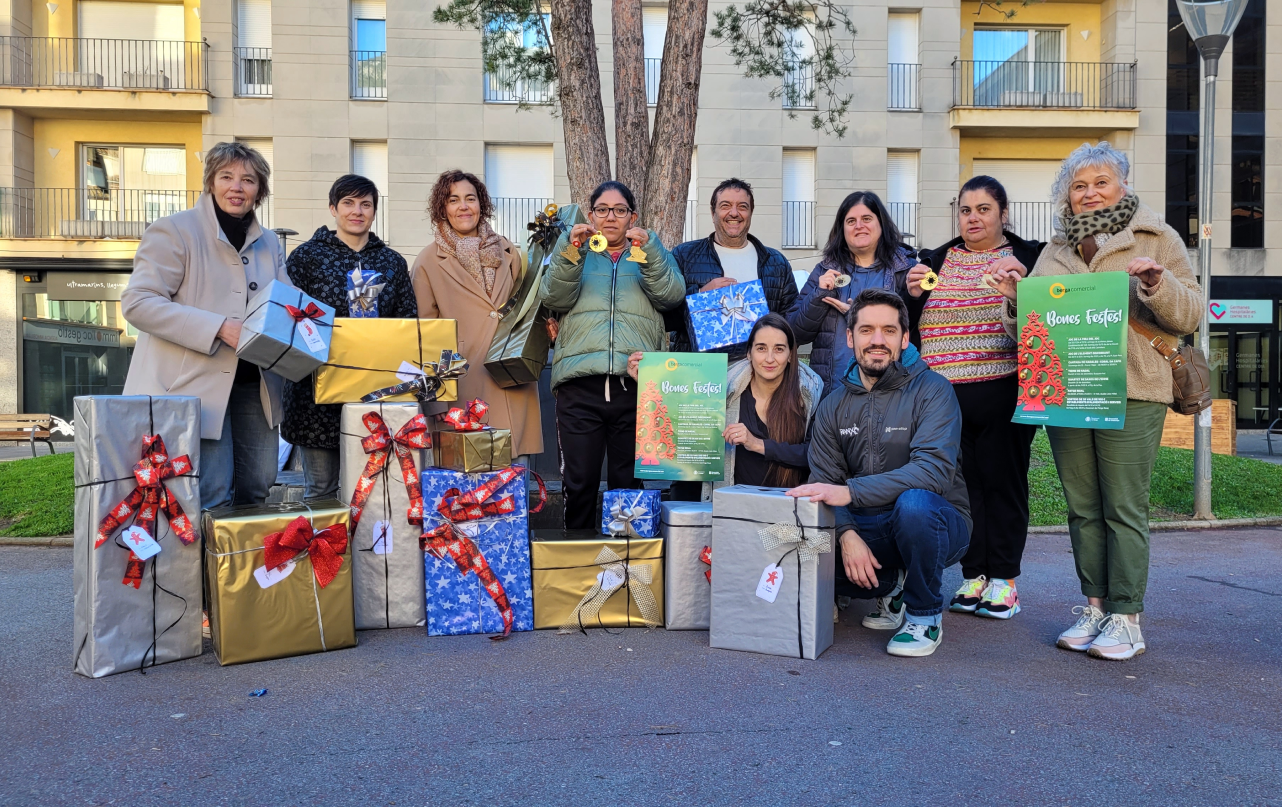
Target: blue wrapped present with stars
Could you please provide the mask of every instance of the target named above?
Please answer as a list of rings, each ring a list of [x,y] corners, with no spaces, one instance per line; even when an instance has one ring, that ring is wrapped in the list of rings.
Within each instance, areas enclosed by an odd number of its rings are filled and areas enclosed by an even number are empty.
[[[754,323],[769,312],[761,281],[757,280],[690,295],[686,299],[690,329],[696,350],[700,352],[745,344]]]
[[[624,537],[629,535],[640,538],[653,538],[658,536],[661,510],[661,492],[657,490],[629,489],[608,490],[603,493],[601,534],[616,537]]]

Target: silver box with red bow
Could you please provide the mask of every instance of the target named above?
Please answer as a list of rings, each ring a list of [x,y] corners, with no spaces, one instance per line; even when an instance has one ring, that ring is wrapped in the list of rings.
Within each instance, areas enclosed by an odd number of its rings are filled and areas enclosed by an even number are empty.
[[[353,526],[353,577],[356,629],[373,629],[424,626],[426,622],[424,594],[424,563],[420,540],[422,529],[422,492],[420,475],[430,454],[430,434],[418,403],[344,404],[340,432],[340,499],[351,506]]]
[[[201,655],[202,602],[201,547],[195,525],[201,509],[199,491],[200,401],[197,397],[87,396],[74,398],[75,442],[74,482],[75,486],[73,668],[77,673],[94,678]],[[126,544],[137,536],[128,530],[141,525],[160,546],[159,553],[142,561]],[[149,435],[159,435],[160,441],[144,441]]]
[[[664,541],[665,585],[664,627],[668,630],[707,630],[709,626],[710,602],[710,550],[712,538],[712,504],[704,502],[663,502],[660,529]]]
[[[250,300],[247,317],[242,323],[237,352],[238,357],[295,382],[301,382],[328,360],[335,314],[335,309],[282,282],[273,280]]]

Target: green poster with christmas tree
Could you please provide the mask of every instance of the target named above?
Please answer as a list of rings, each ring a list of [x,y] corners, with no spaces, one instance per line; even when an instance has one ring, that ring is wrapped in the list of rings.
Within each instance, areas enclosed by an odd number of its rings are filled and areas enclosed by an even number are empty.
[[[721,480],[724,475],[724,444],[727,362],[725,353],[645,353],[639,366],[634,475],[639,479],[657,479],[702,481]]]
[[[1127,394],[1126,373],[1130,275],[1124,272],[1099,273],[1026,278],[1018,284],[1017,399],[1013,422],[1079,428],[1120,429],[1124,426]]]

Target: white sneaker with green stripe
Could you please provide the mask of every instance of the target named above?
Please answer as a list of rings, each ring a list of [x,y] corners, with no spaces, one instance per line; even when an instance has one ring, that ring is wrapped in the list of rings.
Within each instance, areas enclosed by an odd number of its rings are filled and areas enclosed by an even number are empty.
[[[933,654],[941,642],[942,638],[942,625],[937,626],[911,622],[906,622],[903,626],[892,638],[886,647],[889,655],[904,657],[923,657]]]
[[[863,617],[862,625],[867,628],[877,630],[895,630],[903,623],[905,616],[905,611],[903,599],[903,587],[906,577],[902,569],[899,573],[896,587],[885,597],[880,597],[875,600],[875,609]]]

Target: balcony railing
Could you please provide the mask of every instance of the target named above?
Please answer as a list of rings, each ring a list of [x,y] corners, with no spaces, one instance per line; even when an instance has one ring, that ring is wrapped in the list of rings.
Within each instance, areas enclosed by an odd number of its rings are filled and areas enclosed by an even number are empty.
[[[794,64],[785,68],[783,79],[785,90],[783,97],[783,109],[815,109],[815,83],[814,66],[810,64]]]
[[[54,38],[3,36],[0,40],[0,86],[52,88],[184,91],[207,91],[207,46],[201,42],[77,38]]]
[[[658,95],[662,69],[662,58],[645,58],[644,61],[647,104],[653,106],[657,104]]]
[[[243,97],[270,97],[272,93],[272,48],[234,48],[236,80],[236,95]]]
[[[554,200],[546,198],[497,197],[492,199],[494,207],[492,226],[495,231],[518,246],[524,246],[529,236],[527,225],[534,220],[536,214]]]
[[[387,99],[386,66],[386,51],[350,51],[351,85],[350,97],[356,99]]]
[[[920,111],[919,81],[921,65],[908,63],[889,63],[888,68],[888,109],[902,111]]]
[[[900,231],[905,243],[913,247],[920,247],[919,230],[919,221],[920,203],[910,202],[889,202],[888,206],[891,217]]]
[[[140,239],[146,227],[158,219],[190,208],[200,196],[200,191],[166,190],[40,188],[0,188],[0,238],[35,239],[65,238],[78,240],[97,239]]]
[[[781,247],[786,248],[815,248],[815,201],[783,201],[782,206],[782,232]]]
[[[514,70],[504,67],[495,73],[485,72],[484,77],[483,100],[488,103],[505,103],[546,104],[552,102],[551,86],[543,82],[524,79],[517,77]]]
[[[1008,208],[1008,223],[1006,229],[1027,240],[1049,241],[1054,233],[1054,205],[1049,202],[1010,202]],[[957,216],[957,204],[955,200],[951,205],[953,216],[952,232],[954,237],[960,234]]]
[[[953,107],[1091,109],[1135,109],[1137,63],[1052,62],[1008,61],[978,61],[956,60],[953,64]]]

